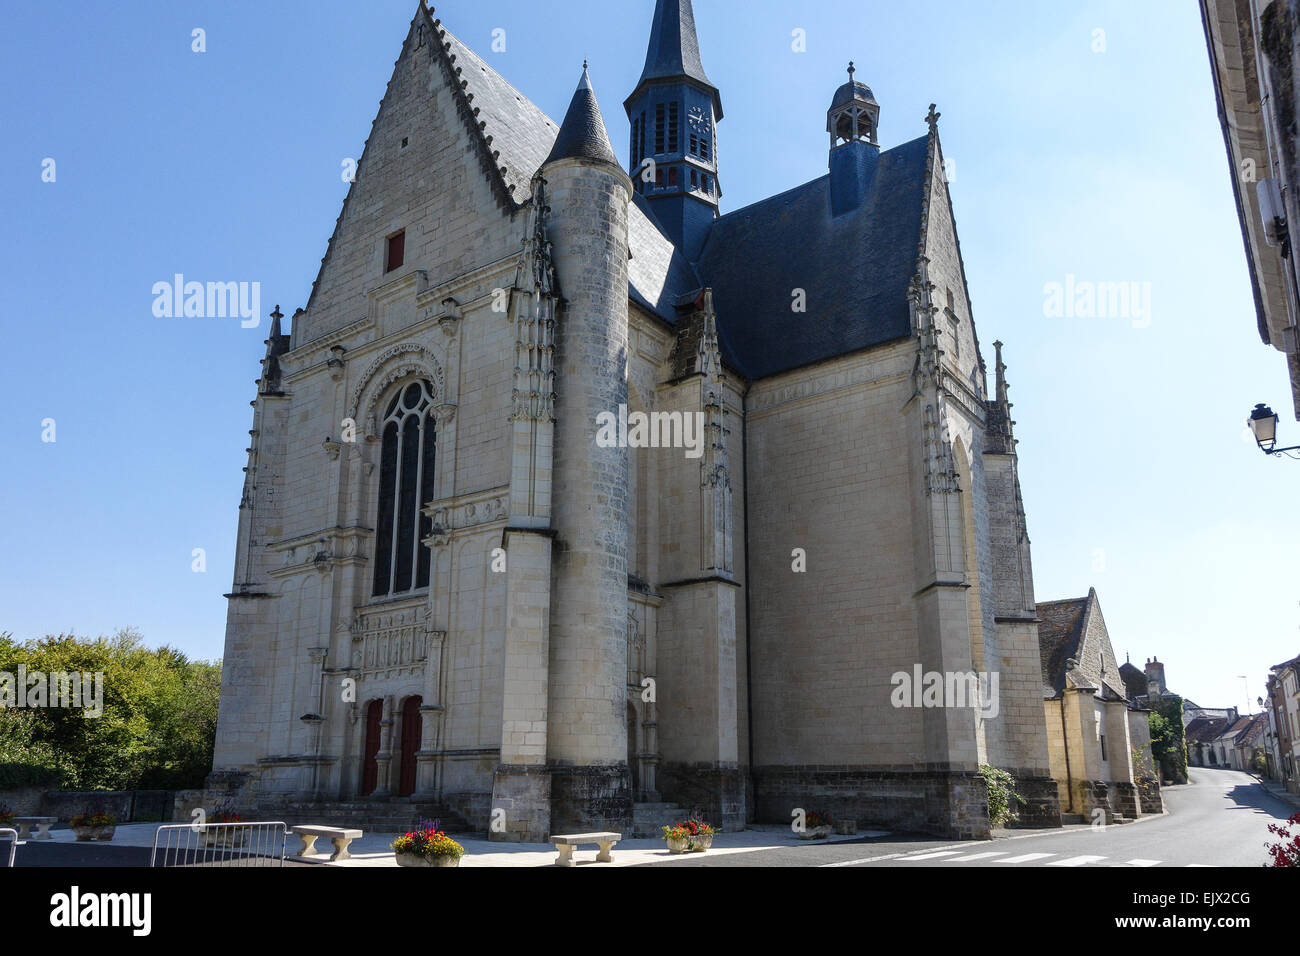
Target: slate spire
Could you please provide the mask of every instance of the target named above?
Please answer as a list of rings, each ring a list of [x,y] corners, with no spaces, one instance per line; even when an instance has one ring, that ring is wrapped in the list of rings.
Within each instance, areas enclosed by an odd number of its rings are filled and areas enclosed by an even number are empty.
[[[582,76],[561,126],[553,147],[543,166],[559,160],[576,158],[609,164],[621,168],[611,146],[603,119],[589,77],[586,61],[584,61]]]
[[[634,99],[644,86],[655,81],[670,80],[688,80],[707,89],[712,94],[716,121],[723,118],[720,96],[704,71],[695,24],[691,0],[657,0],[643,73],[628,101]]]
[[[722,193],[717,156],[717,123],[723,118],[720,96],[702,67],[691,0],[656,0],[645,64],[640,80],[624,104],[630,122],[629,163],[627,170],[638,196],[647,204],[660,230],[690,262],[698,259],[718,213]]]

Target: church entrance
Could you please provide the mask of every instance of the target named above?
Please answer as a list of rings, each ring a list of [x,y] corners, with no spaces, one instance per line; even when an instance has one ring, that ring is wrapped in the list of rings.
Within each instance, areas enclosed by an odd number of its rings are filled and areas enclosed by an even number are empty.
[[[402,721],[399,796],[409,796],[415,792],[417,779],[417,753],[421,746],[422,724],[420,709],[422,702],[422,696],[407,697],[403,703],[401,713]]]
[[[380,745],[383,710],[382,700],[375,699],[369,702],[366,713],[362,781],[360,792],[363,796],[371,793],[376,789],[378,782],[378,765],[376,759]]]

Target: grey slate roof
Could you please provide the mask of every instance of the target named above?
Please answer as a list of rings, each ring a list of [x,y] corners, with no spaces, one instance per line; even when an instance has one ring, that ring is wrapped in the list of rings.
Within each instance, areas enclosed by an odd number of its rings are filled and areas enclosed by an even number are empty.
[[[1184,731],[1185,740],[1188,744],[1199,743],[1208,743],[1218,738],[1229,725],[1229,721],[1225,718],[1211,717],[1197,717],[1188,723]]]
[[[832,217],[828,175],[715,220],[697,266],[703,282],[712,287],[724,358],[751,378],[761,378],[912,335],[907,296],[918,254],[928,138],[924,136],[882,153],[867,195],[856,209],[839,217]],[[792,293],[797,287],[807,291],[807,313],[792,313]]]
[[[625,103],[630,103],[645,84],[652,81],[670,79],[689,79],[708,88],[713,94],[716,118],[720,120],[723,116],[720,96],[703,69],[691,0],[657,0],[643,72],[634,90]]]
[[[461,78],[467,82],[466,91],[473,96],[472,106],[480,111],[476,120],[486,124],[479,135],[492,137],[491,149],[500,152],[498,164],[506,170],[501,174],[507,186],[515,186],[512,195],[517,202],[526,202],[531,194],[531,179],[550,151],[558,133],[558,127],[544,112],[515,89],[443,25],[445,43],[450,44],[449,54],[456,57],[456,66],[462,68]]]
[[[558,160],[579,158],[608,164],[621,168],[613,151],[597,101],[590,82],[586,65],[551,150],[542,165]]]
[[[835,109],[848,103],[855,98],[855,94],[859,98],[873,102],[876,102],[874,95],[867,85],[857,81],[851,81],[844,84],[837,89],[832,101],[831,110]]]
[[[1084,616],[1088,602],[1086,598],[1036,603],[1036,611],[1040,622],[1038,628],[1042,676],[1045,689],[1057,694],[1062,693],[1066,685],[1066,661],[1071,658],[1078,660],[1083,633]]]
[[[1148,693],[1148,683],[1145,672],[1129,662],[1120,665],[1120,674],[1129,697],[1145,697]]]
[[[699,290],[702,285],[693,267],[662,232],[646,199],[641,194],[634,194],[633,202],[629,206],[629,242],[631,257],[628,266],[630,297],[669,322],[675,322],[674,303]]]
[[[532,177],[556,147],[560,127],[443,26],[445,38],[466,82],[466,92],[474,96],[473,106],[480,110],[477,119],[485,124],[478,135],[492,137],[491,149],[498,152],[498,174],[506,185],[515,187],[512,194],[519,203],[529,201]],[[671,323],[676,319],[672,301],[701,286],[693,268],[662,233],[644,200],[638,195],[629,209],[629,297]],[[610,160],[618,165],[611,149]],[[583,91],[581,84],[574,101]]]
[[[705,285],[712,285],[724,360],[751,378],[762,377],[911,336],[907,294],[919,247],[927,142],[924,136],[881,153],[868,195],[854,211],[835,218],[830,213],[830,176],[823,177],[715,220],[699,263],[693,265],[666,239],[647,203],[638,195],[629,209],[629,297],[667,321],[675,322],[674,305]],[[589,82],[580,85],[570,105],[570,115],[578,107],[573,138],[558,143],[560,127],[440,23],[481,127],[477,131],[498,154],[496,174],[519,203],[529,200],[532,177],[552,153],[604,154],[597,139],[609,144],[593,93],[588,103]],[[685,75],[705,83],[689,0],[659,0],[644,79],[680,64]],[[807,290],[808,312],[790,311],[794,287]]]

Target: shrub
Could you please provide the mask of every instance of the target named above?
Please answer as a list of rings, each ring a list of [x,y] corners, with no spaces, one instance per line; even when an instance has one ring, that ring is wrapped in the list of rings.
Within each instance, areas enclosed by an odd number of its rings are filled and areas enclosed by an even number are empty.
[[[1020,821],[1016,807],[1025,805],[1026,801],[1015,790],[1015,780],[1009,772],[986,765],[980,765],[980,771],[986,784],[989,822],[992,828],[1000,828]]]

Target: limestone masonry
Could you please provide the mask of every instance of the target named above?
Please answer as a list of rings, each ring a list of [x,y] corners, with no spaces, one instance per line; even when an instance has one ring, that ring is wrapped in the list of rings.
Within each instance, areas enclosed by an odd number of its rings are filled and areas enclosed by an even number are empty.
[[[640,807],[675,803],[729,829],[814,809],[869,825],[975,838],[990,831],[981,763],[1011,771],[1026,799],[1023,822],[1057,826],[1068,789],[1054,778],[1025,513],[1001,347],[990,382],[972,316],[934,108],[911,141],[881,149],[878,102],[853,72],[831,97],[829,174],[723,216],[717,125],[723,100],[702,66],[690,0],[657,0],[644,73],[624,105],[632,125],[627,167],[615,158],[587,71],[558,126],[421,7],[412,22],[310,296],[286,334],[277,308],[257,387],[230,605],[212,790],[224,800],[257,810],[302,803],[388,806],[524,841],[577,830],[629,831]],[[996,673],[997,706],[894,706],[892,675]],[[598,418],[669,412],[704,424],[702,450],[597,441]]]

